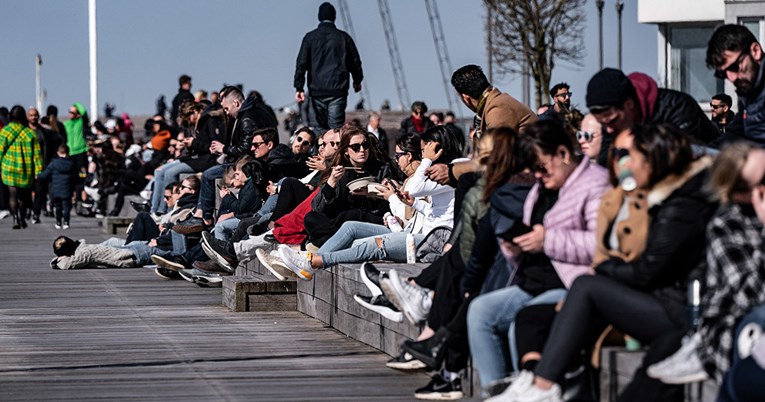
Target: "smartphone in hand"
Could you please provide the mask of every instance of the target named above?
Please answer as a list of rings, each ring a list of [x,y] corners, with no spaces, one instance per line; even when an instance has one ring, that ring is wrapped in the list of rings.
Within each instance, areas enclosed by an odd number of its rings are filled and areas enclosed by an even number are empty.
[[[519,220],[510,228],[510,229],[500,235],[500,237],[509,242],[514,243],[513,239],[517,237],[528,233],[532,231],[532,228],[528,226]]]

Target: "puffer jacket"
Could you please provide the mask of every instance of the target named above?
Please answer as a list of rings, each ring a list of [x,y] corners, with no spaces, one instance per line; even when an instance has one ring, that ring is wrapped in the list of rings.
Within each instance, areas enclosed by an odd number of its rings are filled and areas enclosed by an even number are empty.
[[[52,260],[50,264],[52,268],[66,270],[80,268],[88,266],[103,266],[124,268],[135,267],[136,265],[133,253],[130,249],[112,247],[101,245],[93,245],[85,244],[85,240],[81,239],[80,244],[76,249],[74,255],[57,257]]]
[[[716,209],[716,204],[710,201],[703,189],[711,162],[711,158],[704,157],[693,162],[683,175],[671,175],[653,186],[647,197],[650,224],[645,248],[641,256],[635,261],[628,263],[617,258],[612,258],[597,266],[596,272],[613,278],[627,285],[654,295],[659,301],[673,320],[680,328],[687,320],[685,303],[689,275],[705,266],[704,261],[706,245],[706,226]]]
[[[257,130],[267,128],[277,128],[278,124],[277,120],[273,117],[273,111],[255,96],[251,96],[246,99],[241,108],[233,125],[229,140],[224,147],[223,152],[226,156],[225,163],[233,163],[242,156],[250,154],[252,143],[253,133]]]
[[[563,284],[569,288],[577,276],[591,273],[590,267],[595,251],[595,232],[600,201],[603,194],[610,186],[608,172],[585,156],[560,189],[558,200],[542,219],[545,233],[543,250],[550,260]],[[524,204],[523,223],[529,226],[533,208],[539,196],[539,182],[531,190]]]
[[[76,171],[74,163],[70,158],[64,158],[58,157],[53,159],[38,177],[39,180],[51,180],[51,187],[50,196],[53,198],[70,198],[74,191],[74,184],[76,175]]]

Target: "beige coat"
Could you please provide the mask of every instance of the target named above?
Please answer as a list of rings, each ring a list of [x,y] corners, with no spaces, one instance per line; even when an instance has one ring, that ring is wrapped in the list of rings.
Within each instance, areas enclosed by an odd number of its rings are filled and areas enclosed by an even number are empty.
[[[620,258],[626,262],[634,261],[640,256],[645,246],[649,224],[647,200],[646,192],[638,190],[631,196],[628,202],[628,218],[616,224],[617,237],[619,241],[619,250],[610,250],[608,246],[608,239],[611,233],[611,228],[621,207],[626,195],[624,190],[618,186],[609,190],[603,195],[598,213],[596,232],[596,248],[592,266],[594,267],[612,257]]]

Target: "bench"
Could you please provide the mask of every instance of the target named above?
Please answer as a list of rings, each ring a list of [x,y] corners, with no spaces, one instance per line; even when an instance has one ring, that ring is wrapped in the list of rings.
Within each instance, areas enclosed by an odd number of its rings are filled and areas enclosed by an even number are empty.
[[[398,355],[400,344],[405,340],[416,338],[420,330],[406,321],[399,323],[391,321],[359,305],[353,298],[354,294],[370,295],[369,291],[360,278],[359,270],[360,264],[341,264],[330,268],[318,270],[311,281],[297,281],[297,304],[298,311],[318,319],[348,336],[378,349],[390,355]],[[384,272],[394,268],[402,272],[407,276],[414,276],[428,265],[420,264],[379,263],[374,265]]]
[[[134,218],[130,217],[113,217],[107,216],[102,219],[101,224],[103,228],[103,231],[105,234],[116,235],[118,231],[118,228],[130,226],[129,225],[133,222]]]
[[[223,286],[223,304],[232,311],[239,312],[264,311],[295,311],[297,307],[296,295],[296,284],[295,280],[287,281],[280,281],[272,276],[255,274],[242,276],[238,275],[224,277]]]

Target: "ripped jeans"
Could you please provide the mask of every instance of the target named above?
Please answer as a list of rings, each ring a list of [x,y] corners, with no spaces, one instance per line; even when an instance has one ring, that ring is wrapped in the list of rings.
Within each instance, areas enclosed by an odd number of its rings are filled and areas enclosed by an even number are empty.
[[[363,222],[347,221],[341,227],[316,253],[323,260],[324,268],[341,263],[354,263],[378,260],[385,260],[397,262],[406,262],[406,237],[409,233],[405,231],[393,233],[385,226]],[[422,234],[414,234],[415,245],[419,245],[426,236]]]

